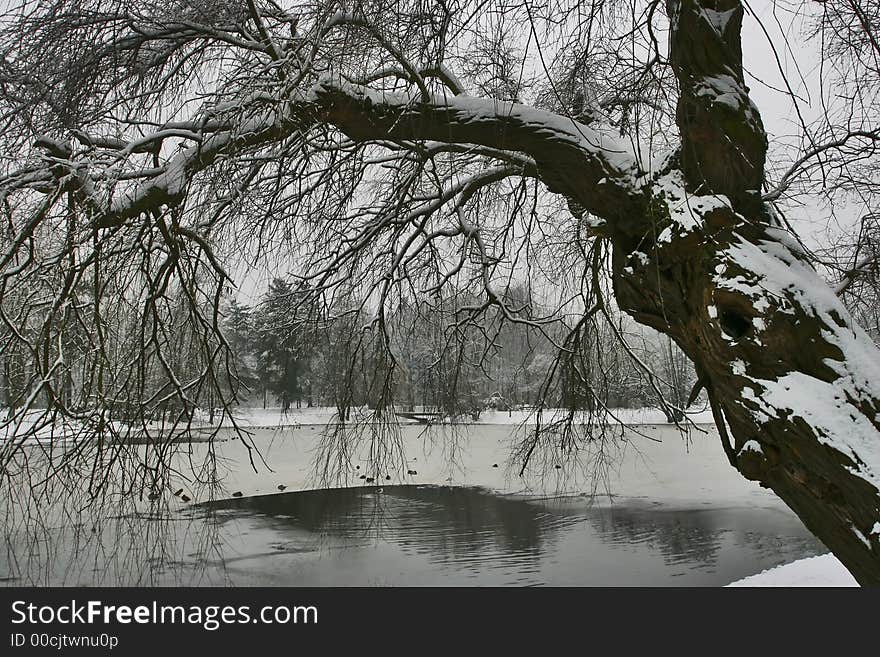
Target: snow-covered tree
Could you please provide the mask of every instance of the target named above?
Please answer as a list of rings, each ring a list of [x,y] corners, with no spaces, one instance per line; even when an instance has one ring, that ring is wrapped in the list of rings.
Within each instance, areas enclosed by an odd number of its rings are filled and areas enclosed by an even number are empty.
[[[841,163],[834,171],[871,171],[877,141],[876,66],[878,16],[861,2],[820,3],[815,30],[837,49],[827,53],[852,111],[826,115],[824,143],[812,143],[793,159],[768,164],[768,138],[741,66],[743,7],[739,0],[508,3],[316,0],[308,2],[237,0],[24,2],[4,16],[0,48],[0,147],[6,156],[0,187],[5,232],[0,267],[1,295],[56,268],[75,281],[96,269],[131,273],[126,293],[143,315],[145,356],[130,362],[136,380],[146,358],[159,362],[181,399],[206,387],[177,378],[159,312],[171,281],[179,281],[205,355],[219,331],[211,313],[229,282],[232,261],[288,254],[317,296],[345,287],[362,292],[370,331],[383,334],[396,293],[429,298],[453,281],[481,296],[456,310],[453,322],[465,336],[493,310],[534,327],[565,353],[593,318],[608,318],[615,307],[672,339],[690,360],[712,407],[727,458],[743,475],[775,491],[863,583],[880,584],[880,359],[876,346],[818,274],[779,210],[790,192],[811,179],[816,161]],[[45,340],[33,343],[33,382],[44,391],[54,391],[65,366],[45,352],[61,328],[53,320],[72,295],[65,285],[45,307]],[[553,316],[534,316],[504,300],[505,282],[523,270],[559,286]],[[33,258],[35,234],[61,229],[68,245],[49,257]],[[213,380],[219,372],[202,362],[197,376]],[[567,337],[557,341],[550,326],[562,327]]]
[[[256,375],[256,348],[257,338],[252,309],[248,306],[240,303],[233,298],[228,304],[224,318],[223,327],[229,346],[230,358],[238,379],[243,384],[239,392],[242,397],[254,397],[254,392],[260,392],[260,382]]]
[[[280,402],[283,412],[287,412],[293,401],[300,403],[307,384],[309,365],[314,337],[306,315],[306,309],[300,302],[306,294],[304,290],[295,288],[291,283],[275,276],[270,282],[255,317],[255,341],[257,373],[263,387],[274,394]]]

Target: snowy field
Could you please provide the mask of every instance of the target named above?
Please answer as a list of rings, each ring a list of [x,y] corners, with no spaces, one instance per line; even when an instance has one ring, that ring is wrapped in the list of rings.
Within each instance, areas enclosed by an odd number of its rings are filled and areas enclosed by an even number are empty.
[[[336,422],[335,408],[319,407],[307,408],[291,408],[285,415],[278,409],[241,409],[236,415],[236,421],[245,426],[259,426],[320,425]],[[467,425],[517,425],[534,422],[533,413],[525,410],[503,411],[486,410],[482,412],[477,420],[468,419]],[[662,412],[654,408],[640,408],[636,409],[614,409],[611,420],[629,424],[666,424],[667,422]],[[710,411],[706,410],[687,414],[691,421],[698,424],[713,424],[713,419]],[[559,415],[561,411],[550,409],[543,415],[545,422]],[[417,424],[414,421],[400,418],[401,423]]]
[[[831,553],[799,560],[795,562],[764,571],[753,576],[731,583],[728,587],[857,587],[858,583],[844,566]]]
[[[287,428],[305,426],[321,426],[338,423],[338,417],[335,409],[330,407],[292,408],[284,414],[279,408],[257,409],[243,408],[237,409],[234,415],[234,421],[239,427],[266,429]],[[9,426],[0,429],[0,440],[10,440],[13,436],[27,444],[32,443],[64,442],[75,439],[83,428],[83,424],[63,418],[51,423],[42,418],[42,411],[35,409]],[[662,411],[652,408],[614,409],[608,420],[612,423],[620,423],[636,425],[667,423]],[[524,423],[535,423],[532,411],[491,411],[483,411],[477,420],[468,418],[465,425],[520,425]],[[207,432],[215,428],[206,411],[197,410],[191,427]],[[710,411],[700,411],[687,414],[690,421],[697,424],[713,424]],[[369,420],[370,410],[353,408],[350,420]],[[122,434],[130,432],[137,434],[138,430],[119,422],[110,421],[109,425]],[[159,434],[170,429],[172,425],[153,422],[147,424],[150,430]],[[549,409],[542,416],[545,423],[560,415],[559,410]],[[399,417],[398,421],[403,425],[420,425],[417,421]],[[228,417],[223,424],[231,425]],[[0,413],[5,413],[4,409],[0,408]]]
[[[529,469],[520,478],[517,464],[510,455],[530,425],[519,426],[526,414],[484,413],[476,424],[427,426],[403,421],[397,436],[373,435],[374,426],[366,425],[360,435],[350,439],[348,456],[343,463],[334,462],[332,475],[324,475],[321,458],[322,448],[331,447],[330,426],[320,423],[329,411],[311,409],[279,420],[277,414],[253,413],[241,425],[250,428],[249,444],[234,438],[213,444],[196,443],[179,446],[180,471],[186,471],[185,463],[202,461],[211,448],[216,452],[221,485],[211,490],[180,478],[168,487],[183,486],[194,502],[226,497],[234,494],[253,495],[276,493],[282,485],[286,491],[366,485],[419,484],[477,486],[505,495],[542,496],[595,494],[595,503],[610,503],[618,499],[648,499],[676,506],[699,497],[703,504],[775,506],[780,504],[774,495],[739,476],[726,462],[713,425],[698,417],[699,422],[687,438],[663,420],[661,413],[647,410],[632,412],[627,421],[635,423],[632,428],[612,427],[610,439],[602,446],[603,468],[581,470],[575,460],[536,449]],[[580,455],[584,463],[599,455],[597,446]],[[384,457],[370,458],[372,453],[384,451]]]

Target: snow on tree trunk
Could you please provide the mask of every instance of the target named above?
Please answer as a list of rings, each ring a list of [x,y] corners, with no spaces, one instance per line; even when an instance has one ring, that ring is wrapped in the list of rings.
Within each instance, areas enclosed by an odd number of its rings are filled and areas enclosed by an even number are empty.
[[[746,477],[772,489],[838,557],[862,584],[880,585],[880,353],[865,332],[857,326],[839,300],[809,266],[798,245],[759,198],[766,138],[743,81],[739,37],[742,8],[736,0],[670,1],[671,57],[682,91],[677,115],[683,142],[681,153],[656,181],[659,194],[642,227],[643,237],[633,230],[613,234],[615,292],[620,305],[637,320],[670,335],[694,363],[708,394],[730,462]]]
[[[880,584],[880,354],[867,335],[850,318],[847,311],[778,228],[750,221],[727,207],[717,206],[699,217],[699,224],[635,253],[615,250],[614,277],[617,300],[636,320],[669,334],[692,360],[707,389],[721,434],[731,437],[725,446],[730,461],[744,476],[772,489],[795,511],[809,529],[828,546],[863,584]],[[704,202],[704,197],[689,197],[692,208]]]

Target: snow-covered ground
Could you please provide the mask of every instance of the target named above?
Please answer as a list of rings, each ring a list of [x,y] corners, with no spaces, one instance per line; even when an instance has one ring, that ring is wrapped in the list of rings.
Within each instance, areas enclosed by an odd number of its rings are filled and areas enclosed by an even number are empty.
[[[0,426],[0,441],[16,440],[26,444],[60,443],[81,440],[87,426],[79,421],[62,417],[48,418],[42,409],[33,409],[5,426]],[[282,412],[280,408],[239,408],[234,411],[233,418],[236,425],[240,427],[259,429],[268,429],[337,424],[338,418],[335,407],[301,407]],[[526,410],[504,411],[487,410],[481,413],[478,419],[467,418],[463,425],[500,425],[509,426],[535,422],[534,412]],[[652,408],[614,409],[607,419],[612,424],[646,425],[651,424],[668,424],[660,409]],[[197,409],[189,428],[204,431],[212,431],[220,421],[221,413],[217,412],[215,419],[211,421],[208,411]],[[142,434],[142,426],[130,426],[118,421],[111,421],[106,424],[112,427],[119,436]],[[688,413],[689,422],[702,425],[714,423],[709,409]],[[170,423],[148,422],[147,427],[158,436],[174,428]],[[349,420],[369,420],[371,412],[365,408],[355,408]],[[548,422],[561,415],[558,409],[547,409],[542,416],[542,422]],[[396,419],[403,425],[420,425],[420,422],[400,416]],[[5,416],[7,410],[0,407],[0,416]],[[227,417],[223,422],[225,426],[232,426]]]
[[[727,586],[733,587],[857,587],[858,583],[838,559],[830,553],[800,560],[764,571],[760,573],[734,582]]]
[[[337,421],[335,409],[327,407],[293,408],[283,414],[278,408],[260,409],[239,409],[235,416],[237,422],[244,426],[259,426],[322,425]],[[532,412],[523,410],[507,411],[486,410],[482,412],[477,420],[468,419],[467,424],[488,425],[517,425],[527,422],[534,421]],[[610,420],[631,424],[666,424],[667,420],[658,408],[638,408],[636,409],[614,409]],[[714,422],[710,410],[704,410],[687,414],[692,422],[699,424],[710,424]],[[560,411],[551,409],[543,415],[545,421],[553,418]],[[416,424],[416,422],[401,417],[400,422]]]
[[[632,499],[677,506],[692,504],[696,498],[700,505],[782,507],[775,495],[738,475],[726,462],[714,425],[701,425],[686,438],[667,423],[641,424],[632,429],[612,428],[615,435],[603,444],[588,444],[580,455],[583,464],[604,458],[604,467],[597,471],[577,467],[577,460],[537,448],[532,456],[531,467],[520,478],[517,460],[510,459],[523,435],[507,413],[485,414],[481,423],[455,426],[404,424],[394,436],[375,433],[368,425],[359,436],[348,437],[346,458],[341,462],[334,457],[341,452],[337,443],[334,449],[327,425],[305,423],[273,429],[261,416],[251,417],[251,435],[247,443],[234,438],[210,446],[201,442],[178,446],[179,471],[192,472],[190,464],[204,461],[210,449],[215,450],[220,485],[210,489],[183,478],[170,482],[169,489],[183,487],[194,502],[236,494],[257,495],[324,487],[377,486],[407,483],[483,487],[499,494],[535,497],[559,495],[595,495],[595,504]],[[329,475],[321,455],[332,454]]]

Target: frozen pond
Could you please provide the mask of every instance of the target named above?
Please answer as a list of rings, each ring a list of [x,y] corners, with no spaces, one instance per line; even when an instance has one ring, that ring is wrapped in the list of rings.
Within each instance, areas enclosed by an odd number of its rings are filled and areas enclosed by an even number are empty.
[[[447,447],[407,428],[402,435],[410,448],[404,460],[416,475],[382,475],[374,485],[364,486],[357,473],[367,471],[367,462],[352,458],[349,487],[320,490],[294,490],[308,487],[309,462],[319,430],[308,426],[289,432],[261,432],[255,437],[273,469],[256,473],[240,465],[240,448],[233,442],[218,444],[219,459],[228,468],[226,493],[213,500],[203,497],[186,506],[170,495],[137,512],[105,507],[100,514],[67,515],[65,520],[34,527],[30,521],[5,526],[6,549],[0,557],[0,581],[12,584],[66,585],[417,586],[459,585],[718,586],[787,562],[826,551],[775,497],[742,478],[725,464],[713,430],[683,445],[680,435],[667,427],[655,427],[654,439],[619,453],[620,460],[602,486],[615,492],[613,501],[572,493],[574,479],[552,466],[541,490],[516,478],[499,461],[509,447],[510,427],[482,427],[458,440],[453,468],[449,463]],[[282,482],[293,490],[277,492]],[[242,497],[228,496],[241,489]]]
[[[1,575],[7,583],[106,584],[278,586],[440,586],[451,585],[718,586],[783,563],[825,552],[794,515],[777,508],[676,508],[637,501],[611,507],[590,506],[585,498],[529,500],[493,494],[482,489],[426,486],[394,486],[301,492],[227,500],[187,512],[172,520],[125,516],[106,522],[98,533],[60,534],[51,558],[22,578],[15,576],[16,566],[7,560]]]
[[[679,509],[643,503],[610,507],[590,507],[585,499],[530,501],[500,496],[475,488],[413,486],[376,489],[344,489],[244,498],[218,504],[228,537],[225,569],[234,584],[257,585],[362,586],[517,585],[629,586],[722,585],[761,570],[824,551],[794,516],[775,508],[737,508]]]

